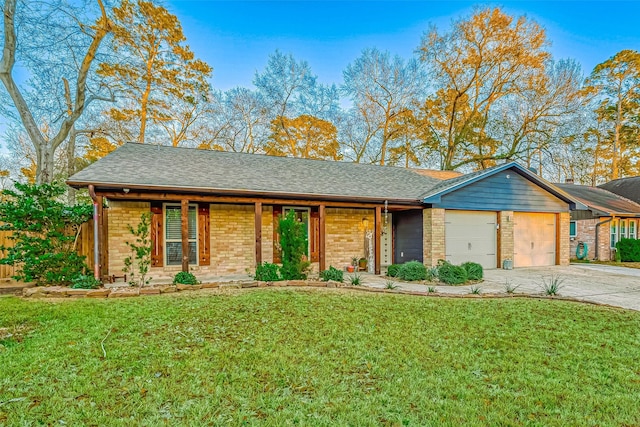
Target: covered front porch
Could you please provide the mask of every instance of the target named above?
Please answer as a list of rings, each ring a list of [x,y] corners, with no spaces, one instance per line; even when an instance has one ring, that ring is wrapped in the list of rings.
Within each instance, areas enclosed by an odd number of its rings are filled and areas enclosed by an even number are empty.
[[[266,262],[280,263],[277,227],[278,218],[289,210],[295,210],[299,220],[307,223],[309,246],[308,255],[312,265],[311,275],[315,275],[331,266],[341,269],[351,264],[354,257],[369,257],[369,273],[380,274],[385,266],[393,261],[392,214],[411,211],[421,214],[423,206],[393,203],[381,199],[378,203],[350,201],[299,199],[251,198],[190,194],[148,192],[129,190],[96,192],[98,233],[99,275],[103,278],[115,278],[115,282],[123,280],[123,260],[131,252],[124,242],[133,238],[127,227],[136,227],[144,213],[151,213],[152,264],[150,274],[153,283],[165,283],[180,271],[192,271],[200,281],[218,279],[245,280],[254,272],[256,265]],[[415,237],[422,244],[422,234]]]

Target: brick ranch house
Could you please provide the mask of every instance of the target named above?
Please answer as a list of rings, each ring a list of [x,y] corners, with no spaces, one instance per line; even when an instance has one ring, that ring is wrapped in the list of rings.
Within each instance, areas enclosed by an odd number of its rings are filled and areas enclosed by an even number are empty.
[[[611,183],[617,183],[613,181],[598,187],[583,186],[570,183],[555,184],[575,199],[587,206],[586,210],[571,211],[570,233],[571,253],[577,255],[577,247],[580,241],[586,243],[588,250],[585,259],[596,260],[613,260],[615,256],[615,245],[622,238],[638,239],[638,228],[640,224],[640,204],[607,189]],[[631,189],[636,191],[640,196],[640,190],[632,187]],[[630,178],[617,181],[629,182]],[[636,184],[640,185],[640,179]]]
[[[368,257],[370,270],[378,274],[384,265],[415,260],[432,267],[442,258],[455,263],[475,261],[487,268],[499,268],[505,260],[512,260],[514,267],[569,264],[569,210],[584,207],[565,192],[514,162],[466,175],[433,171],[415,171],[405,168],[170,147],[144,144],[128,143],[69,178],[67,183],[74,188],[88,187],[97,207],[98,266],[101,276],[122,275],[123,259],[130,254],[124,241],[133,240],[126,225],[136,226],[144,212],[151,212],[152,262],[151,274],[155,279],[172,277],[178,271],[192,270],[196,275],[220,276],[244,273],[263,261],[278,262],[277,218],[291,209],[307,227],[309,257],[316,272],[332,266],[343,268],[355,257]]]

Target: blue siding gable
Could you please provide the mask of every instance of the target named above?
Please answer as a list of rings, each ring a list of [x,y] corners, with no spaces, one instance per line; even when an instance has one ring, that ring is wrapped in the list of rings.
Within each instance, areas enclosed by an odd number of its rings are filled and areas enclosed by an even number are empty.
[[[431,205],[435,208],[470,210],[541,212],[569,212],[569,204],[525,178],[513,170],[507,169],[451,192],[442,196],[439,202]]]

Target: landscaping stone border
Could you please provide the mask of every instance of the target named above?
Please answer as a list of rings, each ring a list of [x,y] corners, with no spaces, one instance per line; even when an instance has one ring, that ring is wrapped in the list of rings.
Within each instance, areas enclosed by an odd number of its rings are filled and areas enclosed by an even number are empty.
[[[427,297],[480,299],[523,298],[528,298],[558,300],[575,302],[620,309],[620,307],[573,297],[561,296],[550,296],[542,294],[515,293],[511,294],[502,293],[460,294],[380,288],[364,286],[355,286],[333,281],[306,280],[275,281],[273,282],[251,281],[216,282],[193,285],[156,285],[140,288],[134,287],[101,288],[92,290],[80,289],[73,289],[59,286],[47,287],[32,287],[23,289],[22,296],[26,298],[127,298],[141,296],[180,292],[187,292],[204,289],[218,289],[223,290],[274,287],[287,287],[338,288],[368,293],[378,293],[408,295]]]
[[[222,282],[216,282],[193,285],[186,285],[182,284],[172,285],[156,285],[139,288],[137,287],[125,287],[90,289],[74,289],[60,286],[23,288],[22,296],[28,298],[65,298],[69,297],[80,298],[115,298],[132,297],[189,291],[205,289],[239,289],[265,287],[320,287],[335,288],[340,287],[347,288],[346,284],[330,281],[326,282],[313,280],[293,280],[289,281],[266,282],[258,281]]]

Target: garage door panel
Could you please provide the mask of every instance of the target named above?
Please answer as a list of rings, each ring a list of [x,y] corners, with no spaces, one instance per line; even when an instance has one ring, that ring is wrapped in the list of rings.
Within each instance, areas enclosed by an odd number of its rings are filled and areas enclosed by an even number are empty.
[[[542,266],[555,265],[556,257],[556,225],[555,214],[551,213],[526,213],[516,212],[514,215],[514,267]]]
[[[466,211],[446,211],[445,216],[445,252],[447,261],[457,264],[469,261],[480,263],[484,268],[496,268],[496,212]]]

